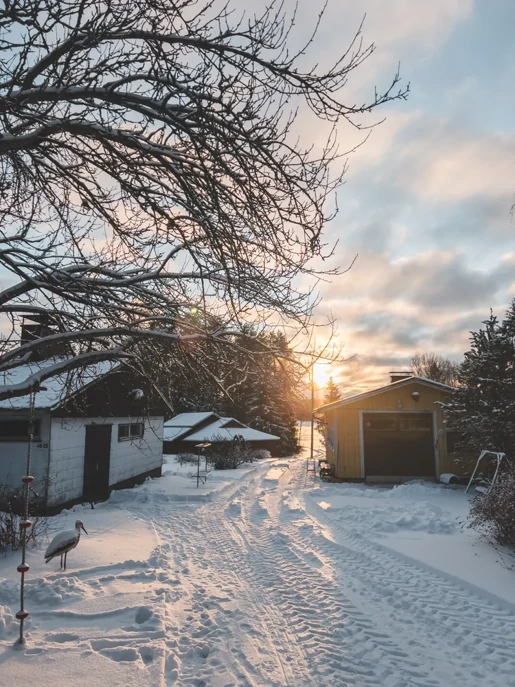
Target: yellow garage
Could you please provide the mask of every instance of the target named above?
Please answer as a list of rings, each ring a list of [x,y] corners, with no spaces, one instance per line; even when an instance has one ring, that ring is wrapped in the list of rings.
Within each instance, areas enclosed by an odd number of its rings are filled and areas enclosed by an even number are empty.
[[[333,467],[333,473],[338,479],[395,482],[419,478],[436,479],[443,473],[461,474],[463,468],[459,468],[455,462],[455,455],[451,453],[457,436],[446,429],[442,404],[447,401],[452,390],[449,386],[426,378],[411,376],[398,379],[394,375],[389,385],[355,396],[322,406],[315,412],[324,419],[326,442],[326,459]]]

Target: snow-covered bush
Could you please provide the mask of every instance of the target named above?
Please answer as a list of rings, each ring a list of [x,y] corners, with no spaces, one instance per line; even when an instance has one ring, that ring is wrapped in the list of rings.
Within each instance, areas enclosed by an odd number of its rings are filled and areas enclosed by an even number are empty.
[[[243,441],[228,441],[226,440],[216,441],[216,437],[211,447],[207,449],[208,463],[216,470],[234,469],[245,463],[254,461],[252,449]]]
[[[195,454],[189,453],[182,453],[178,455],[177,454],[176,460],[178,461],[181,466],[185,464],[196,464],[198,460],[198,458]]]
[[[267,459],[271,458],[271,454],[269,450],[265,449],[252,449],[250,453],[252,461],[264,460]]]
[[[508,471],[501,475],[498,482],[492,490],[488,493],[476,495],[471,508],[470,521],[471,526],[484,534],[495,543],[508,547],[515,551],[515,470],[511,466]]]

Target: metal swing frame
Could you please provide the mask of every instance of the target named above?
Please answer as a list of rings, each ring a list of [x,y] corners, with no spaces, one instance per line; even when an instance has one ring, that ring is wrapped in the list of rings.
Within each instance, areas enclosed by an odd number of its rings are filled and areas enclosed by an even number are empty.
[[[496,483],[498,478],[500,468],[502,463],[505,458],[505,452],[498,452],[487,450],[482,450],[478,458],[473,472],[470,478],[467,486],[465,490],[467,494],[475,478],[481,462],[485,456],[495,456],[496,460],[496,467],[491,481],[486,492],[489,493]]]

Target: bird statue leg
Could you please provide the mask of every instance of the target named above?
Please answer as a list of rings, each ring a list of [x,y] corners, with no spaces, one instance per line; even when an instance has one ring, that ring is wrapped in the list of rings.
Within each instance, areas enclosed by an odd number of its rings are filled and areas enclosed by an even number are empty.
[[[63,554],[61,554],[60,561],[60,570],[64,569],[63,568]]]
[[[65,552],[64,557],[64,571],[66,571],[67,556],[67,552]]]

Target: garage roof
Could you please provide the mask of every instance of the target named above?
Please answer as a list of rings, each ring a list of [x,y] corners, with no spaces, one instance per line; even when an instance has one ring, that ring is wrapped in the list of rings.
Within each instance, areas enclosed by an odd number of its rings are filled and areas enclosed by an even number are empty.
[[[435,388],[439,388],[443,391],[452,391],[454,388],[447,385],[424,377],[413,376],[408,378],[395,382],[389,384],[383,387],[337,401],[315,408],[316,412],[326,412],[357,401],[363,399],[386,392],[392,389],[410,385],[416,383]]]

